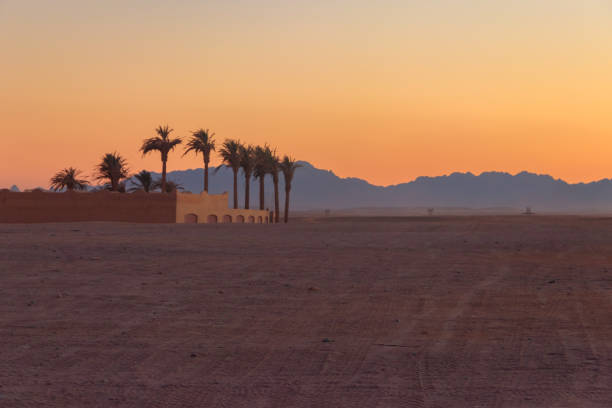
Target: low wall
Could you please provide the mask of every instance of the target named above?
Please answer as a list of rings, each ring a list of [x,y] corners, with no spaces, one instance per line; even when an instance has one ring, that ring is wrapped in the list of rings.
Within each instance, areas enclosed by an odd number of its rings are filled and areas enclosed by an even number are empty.
[[[228,208],[228,193],[216,195],[211,195],[203,191],[201,194],[195,194],[177,193],[176,223],[268,223],[269,211],[262,210],[232,209]]]
[[[61,193],[39,192],[20,192],[0,192],[0,223],[30,223],[53,222],[106,221],[149,223],[176,223],[176,194],[145,193],[123,194],[105,191],[97,192],[71,192]]]

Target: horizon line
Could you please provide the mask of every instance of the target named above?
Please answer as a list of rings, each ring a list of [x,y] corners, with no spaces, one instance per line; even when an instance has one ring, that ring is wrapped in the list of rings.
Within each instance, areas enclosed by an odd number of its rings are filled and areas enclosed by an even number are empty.
[[[330,172],[335,176],[342,180],[358,180],[364,182],[373,187],[386,188],[399,186],[414,183],[421,179],[429,179],[446,178],[455,175],[461,175],[479,177],[489,174],[497,174],[508,175],[512,177],[518,176],[522,174],[532,175],[540,177],[548,177],[555,181],[559,181],[569,185],[587,185],[612,180],[611,178],[606,178],[594,179],[590,181],[569,182],[561,178],[555,177],[547,173],[540,173],[524,170],[514,173],[506,171],[492,170],[483,171],[477,174],[470,171],[455,171],[448,173],[437,175],[421,175],[411,180],[398,183],[385,185],[375,184],[365,179],[358,177],[348,176],[344,177],[339,175],[330,169],[319,168],[307,160],[296,160],[300,163],[305,163],[315,169],[321,171]],[[32,187],[28,186],[22,187],[15,183],[9,186],[0,187],[0,189],[9,189],[16,187],[21,190],[28,189],[45,188],[40,185]],[[168,171],[168,175],[174,172],[199,171],[203,171],[203,167],[187,168]],[[210,170],[224,166],[221,164],[217,166],[209,166]],[[161,172],[152,170],[146,170],[154,174],[161,174]],[[132,178],[136,173],[135,171],[128,179]],[[94,186],[94,184],[89,185]]]

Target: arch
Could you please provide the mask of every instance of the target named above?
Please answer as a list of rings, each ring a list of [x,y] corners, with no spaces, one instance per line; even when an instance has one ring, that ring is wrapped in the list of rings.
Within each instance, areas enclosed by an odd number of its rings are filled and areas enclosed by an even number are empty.
[[[245,219],[243,215],[238,215],[236,218],[236,223],[244,223],[245,221]]]
[[[212,214],[207,216],[207,223],[212,224],[216,224],[218,221],[218,217],[216,215]]]
[[[269,222],[269,217],[265,217],[265,223],[268,224]]]
[[[189,224],[197,224],[198,222],[198,217],[196,214],[190,213],[189,214],[185,214],[184,219],[184,223]]]
[[[232,223],[232,219],[231,215],[227,215],[227,214],[223,216],[223,223]]]
[[[263,220],[262,216],[258,216],[257,223],[261,224],[262,222],[263,224]]]
[[[255,217],[251,215],[249,217],[248,215],[247,222],[248,223],[255,223]]]

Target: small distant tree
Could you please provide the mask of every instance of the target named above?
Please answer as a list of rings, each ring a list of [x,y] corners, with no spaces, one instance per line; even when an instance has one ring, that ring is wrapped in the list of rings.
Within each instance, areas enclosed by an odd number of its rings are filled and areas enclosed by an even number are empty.
[[[288,222],[289,212],[290,192],[291,192],[293,178],[296,169],[302,167],[302,166],[289,156],[285,155],[279,165],[280,170],[283,174],[285,183],[285,201],[284,222],[287,223]]]
[[[83,190],[87,189],[88,181],[84,178],[79,178],[82,171],[75,169],[77,168],[69,167],[59,171],[51,178],[50,183],[50,188],[54,191],[59,191],[65,189],[66,191]]]
[[[95,178],[98,180],[102,180],[107,182],[111,191],[125,191],[125,185],[120,182],[128,177],[129,171],[126,160],[118,153],[114,152],[115,153],[108,153],[103,156],[100,163],[96,167],[96,174]]]
[[[167,180],[165,184],[165,191],[162,190],[162,192],[169,193],[171,193],[184,190],[183,186],[180,184],[170,180]],[[162,181],[163,180],[159,179],[154,182],[153,187],[154,190],[160,189],[160,191],[163,187]]]
[[[167,126],[159,126],[156,129],[157,136],[150,138],[144,140],[140,150],[142,152],[143,156],[153,151],[159,151],[161,156],[162,164],[162,173],[161,180],[163,193],[166,189],[165,187],[166,181],[167,161],[169,152],[182,142],[181,138],[170,138],[170,133],[174,131]]]
[[[208,192],[208,181],[210,157],[211,152],[216,150],[214,136],[216,135],[207,129],[200,129],[192,133],[192,135],[187,142],[185,151],[183,156],[190,152],[197,154],[202,154],[204,165],[204,191]]]
[[[154,183],[153,178],[151,173],[143,169],[142,171],[134,175],[131,182],[135,185],[129,189],[130,192],[139,191],[143,191],[147,193],[151,192],[154,188],[153,185]]]

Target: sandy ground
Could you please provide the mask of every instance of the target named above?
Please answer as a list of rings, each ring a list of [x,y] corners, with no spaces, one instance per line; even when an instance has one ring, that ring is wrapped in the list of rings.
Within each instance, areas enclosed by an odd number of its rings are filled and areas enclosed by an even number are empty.
[[[612,218],[532,217],[341,219],[310,220],[288,225],[180,225],[80,224],[0,225],[0,407],[542,407],[612,407]]]

